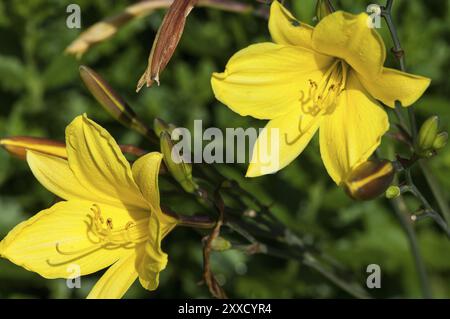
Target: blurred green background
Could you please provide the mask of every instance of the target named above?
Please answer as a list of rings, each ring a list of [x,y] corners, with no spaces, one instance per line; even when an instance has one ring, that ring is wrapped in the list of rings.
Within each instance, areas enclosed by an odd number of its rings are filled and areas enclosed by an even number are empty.
[[[146,18],[135,20],[124,28],[113,38],[93,48],[80,61],[63,54],[64,49],[81,31],[66,28],[66,6],[76,1],[43,0],[23,1],[2,0],[0,7],[0,136],[28,135],[63,139],[65,126],[76,116],[85,112],[93,119],[108,129],[119,142],[136,144],[149,148],[139,135],[124,128],[109,117],[98,105],[83,86],[78,74],[79,63],[88,65],[104,76],[149,124],[155,116],[191,129],[194,119],[203,119],[204,126],[233,127],[264,126],[263,122],[238,116],[214,99],[210,86],[211,72],[222,71],[231,54],[253,43],[270,40],[266,20],[250,15],[243,15],[202,8],[196,9],[189,17],[183,37],[174,57],[161,78],[161,86],[135,93],[136,83],[146,66],[148,54],[164,12],[159,11]],[[278,174],[244,181],[245,165],[232,164],[242,173],[234,176],[267,204],[273,203],[274,212],[294,230],[346,265],[364,285],[367,264],[380,264],[382,272],[382,287],[369,292],[377,297],[421,297],[418,278],[406,237],[389,204],[383,199],[362,203],[353,202],[331,182],[321,162],[316,139],[299,159]],[[420,122],[433,113],[441,116],[443,128],[447,129],[450,117],[449,45],[450,33],[450,1],[434,0],[399,1],[395,2],[395,17],[406,54],[408,71],[432,78],[432,85],[416,106]],[[350,297],[321,276],[295,262],[261,256],[248,256],[233,250],[225,253],[215,253],[213,257],[214,270],[229,296],[247,298],[301,298]],[[207,288],[200,284],[202,271],[201,235],[189,229],[178,229],[165,239],[164,248],[170,259],[168,267],[162,274],[160,286],[156,292],[148,293],[137,282],[127,294],[127,298],[210,297]],[[0,239],[17,224],[50,205],[54,199],[34,178],[25,163],[0,150]],[[1,258],[0,263],[0,298],[84,298],[100,274],[82,278],[82,289],[69,290],[63,280],[46,280]],[[450,242],[431,221],[422,221],[415,226],[435,298],[450,298]],[[82,30],[105,17],[121,12],[131,1],[77,0],[82,10]],[[450,185],[450,149],[448,148],[430,162],[447,196]],[[302,21],[313,24],[315,1],[311,0],[285,1]],[[355,13],[363,11],[371,1],[334,1],[339,8]],[[195,205],[180,198],[163,197],[167,205],[190,211],[196,211]],[[392,156],[394,144],[386,138],[383,145],[384,156]],[[416,179],[420,187],[429,195],[423,179],[418,173]],[[381,31],[390,49],[386,28],[383,23]],[[395,62],[390,56],[386,65],[395,66]],[[409,198],[412,208],[418,204]]]

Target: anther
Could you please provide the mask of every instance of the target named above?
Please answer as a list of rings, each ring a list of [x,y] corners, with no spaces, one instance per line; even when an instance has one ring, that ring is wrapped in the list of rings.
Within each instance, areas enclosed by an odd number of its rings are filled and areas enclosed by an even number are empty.
[[[135,223],[131,221],[129,221],[125,226],[125,230],[129,230],[131,227],[135,226]]]
[[[111,230],[113,229],[113,225],[112,220],[111,218],[108,218],[106,224],[107,222],[107,227]]]

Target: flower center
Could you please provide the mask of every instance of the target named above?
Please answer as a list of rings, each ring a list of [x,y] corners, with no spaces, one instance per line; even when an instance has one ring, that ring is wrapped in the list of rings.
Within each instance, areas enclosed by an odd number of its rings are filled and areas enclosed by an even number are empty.
[[[102,214],[100,206],[94,203],[90,209],[92,213],[87,215],[88,219],[86,222],[87,228],[87,234],[88,239],[92,244],[85,248],[74,250],[67,250],[61,247],[61,242],[56,243],[56,250],[60,255],[71,256],[70,258],[62,261],[56,262],[48,260],[49,265],[58,265],[67,264],[101,249],[113,249],[122,248],[129,249],[133,248],[138,244],[148,240],[148,218],[141,219],[137,221],[129,221],[124,227],[116,228],[114,227],[114,223],[112,218],[105,219]]]
[[[105,244],[105,248],[109,248],[126,247],[137,244],[146,240],[148,236],[147,233],[148,219],[142,219],[136,222],[130,221],[122,228],[115,229],[112,218],[104,219],[102,215],[100,207],[94,203],[91,209],[94,215],[88,215],[90,219],[88,234],[88,236],[94,236],[92,241]]]
[[[291,145],[295,144],[303,135],[306,132],[315,124],[315,120],[310,120],[305,127],[303,124],[303,115],[309,115],[314,117],[326,114],[332,113],[336,107],[339,96],[345,89],[347,74],[348,70],[348,66],[343,60],[336,60],[321,78],[319,82],[308,79],[309,89],[306,94],[303,90],[299,91],[301,95],[299,99],[301,106],[301,113],[298,124],[298,128],[299,134],[295,137],[290,139],[287,133],[284,134],[286,144]]]
[[[308,78],[309,90],[307,94],[302,90],[300,100],[302,110],[304,114],[308,114],[314,116],[330,113],[334,110],[339,96],[345,89],[345,82],[346,82],[348,66],[344,61],[336,60],[330,68],[326,72],[318,83]]]

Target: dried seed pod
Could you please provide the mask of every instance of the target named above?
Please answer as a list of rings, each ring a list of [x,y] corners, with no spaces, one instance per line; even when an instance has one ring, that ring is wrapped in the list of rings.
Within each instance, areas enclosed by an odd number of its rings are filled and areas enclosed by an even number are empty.
[[[145,85],[149,88],[155,81],[159,84],[159,75],[164,70],[171,58],[181,38],[184,28],[187,16],[196,4],[198,0],[174,0],[164,18],[153,43],[152,49],[149,56],[147,68],[137,84],[137,92]]]

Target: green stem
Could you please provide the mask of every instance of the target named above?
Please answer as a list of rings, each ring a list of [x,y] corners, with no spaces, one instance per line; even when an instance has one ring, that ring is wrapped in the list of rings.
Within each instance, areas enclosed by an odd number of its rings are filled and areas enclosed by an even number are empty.
[[[325,264],[314,257],[313,253],[305,250],[305,248],[294,245],[295,249],[290,249],[289,246],[284,249],[279,249],[274,247],[268,243],[260,241],[257,237],[261,231],[256,232],[253,225],[250,225],[239,219],[228,216],[226,224],[228,226],[252,244],[256,244],[262,248],[259,253],[261,253],[286,259],[295,259],[312,269],[318,272],[338,287],[339,287],[354,297],[364,299],[370,298],[363,288],[351,280],[344,280],[339,277],[333,267],[325,265]],[[261,237],[269,238],[268,233]],[[277,238],[272,238],[272,240],[277,240]],[[290,233],[287,229],[286,231]]]
[[[388,0],[386,6],[382,9],[382,13],[381,14],[384,18],[390,32],[393,43],[393,50],[395,55],[398,60],[400,65],[400,68],[403,72],[406,69],[405,64],[404,54],[401,45],[395,25],[392,18],[392,10],[393,0]]]
[[[294,253],[287,252],[283,250],[278,249],[269,245],[265,245],[266,254],[268,255],[285,259],[296,259],[304,265],[316,271],[339,287],[350,295],[356,298],[361,299],[370,299],[370,297],[363,288],[350,281],[344,280],[339,277],[334,271],[326,267],[316,258],[310,253],[306,253],[302,255],[298,255]]]
[[[212,220],[207,216],[188,216],[178,215],[177,217],[179,226],[195,228],[204,229],[211,229],[215,227],[216,223],[216,222]]]
[[[422,161],[420,165],[421,170],[424,175],[431,190],[447,223],[444,229],[445,229],[448,235],[448,229],[450,226],[450,211],[445,197],[437,181],[431,172],[426,163]],[[400,69],[404,72],[406,72],[406,68],[403,49],[402,49],[398,34],[392,19],[391,10],[392,10],[393,0],[388,0],[382,14],[385,19],[392,37],[394,47],[393,48],[400,65]],[[410,129],[413,145],[416,143],[418,132],[416,118],[413,105],[408,108],[408,116],[410,125]],[[436,218],[438,223],[442,228],[442,221],[440,215],[432,209],[433,214]],[[399,118],[401,122],[403,120]]]
[[[450,210],[445,196],[435,177],[430,170],[428,164],[424,161],[418,161],[421,168],[422,172],[426,179],[435,198],[441,212],[445,219],[447,223],[447,227],[450,227]]]
[[[444,228],[447,233],[450,226],[450,211],[445,197],[437,181],[431,172],[427,164],[423,161],[420,161],[420,167],[422,172],[425,177],[434,197],[435,198],[444,217],[447,223]],[[389,30],[391,34],[394,46],[393,50],[399,60],[400,68],[402,71],[406,72],[406,67],[404,59],[404,53],[394,24],[392,20],[391,10],[393,4],[393,0],[388,0],[386,5],[383,11],[383,15],[386,20]],[[413,105],[408,108],[408,115],[413,145],[415,145],[418,132],[416,118]],[[438,213],[431,208],[432,214],[440,225],[442,228],[442,219]]]
[[[416,267],[419,275],[422,294],[424,298],[432,298],[432,295],[425,266],[421,256],[420,250],[417,241],[416,235],[414,229],[411,224],[411,220],[409,216],[409,212],[405,202],[404,203],[403,197],[398,197],[398,198],[391,200],[392,205],[401,224],[406,233],[415,262]]]
[[[433,218],[436,223],[446,232],[447,236],[449,236],[450,238],[450,234],[449,229],[444,219],[436,212],[428,201],[420,191],[414,183],[411,174],[410,169],[406,170],[406,179],[408,187],[409,192],[410,192],[422,203],[426,210],[427,215],[428,215]]]
[[[393,0],[388,0],[385,7],[382,11],[382,15],[385,19],[387,25],[390,32],[393,43],[393,51],[399,63],[400,69],[401,71],[406,72],[406,66],[405,61],[404,54],[396,28],[392,18],[392,12]],[[408,109],[408,115],[410,126],[410,131],[414,143],[417,137],[417,127],[414,109],[411,105]]]
[[[425,266],[420,253],[415,232],[411,224],[411,221],[407,206],[402,196],[401,196],[391,201],[397,215],[407,235],[415,262],[419,275],[422,293],[425,298],[431,298],[431,291]],[[403,49],[402,49],[398,33],[392,18],[392,9],[394,0],[387,0],[385,7],[382,10],[382,15],[384,18],[390,32],[393,43],[393,51],[399,63],[400,69],[401,71],[405,72],[406,68]],[[408,108],[409,125],[413,144],[414,146],[417,138],[417,127],[413,105]],[[407,169],[407,177],[411,172]],[[396,106],[401,104],[397,101]]]
[[[412,105],[407,108],[409,121],[410,123],[410,129],[413,144],[414,146],[417,140],[418,131],[417,126],[416,118],[414,108],[414,106]]]
[[[366,291],[359,286],[351,282],[342,279],[332,270],[328,269],[311,254],[306,252],[303,256],[298,256],[294,254],[288,253],[282,250],[266,245],[266,254],[268,255],[285,259],[296,259],[304,265],[316,271],[332,282],[350,295],[356,298],[361,299],[368,299],[372,298],[366,293]]]
[[[309,253],[305,254],[303,263],[307,266],[315,270],[334,283],[342,289],[354,297],[361,299],[369,299],[370,297],[360,286],[356,286],[350,282],[343,280],[339,277],[333,272],[328,269],[324,268],[322,264],[318,262],[318,260]]]

